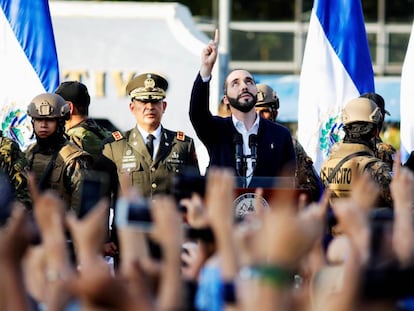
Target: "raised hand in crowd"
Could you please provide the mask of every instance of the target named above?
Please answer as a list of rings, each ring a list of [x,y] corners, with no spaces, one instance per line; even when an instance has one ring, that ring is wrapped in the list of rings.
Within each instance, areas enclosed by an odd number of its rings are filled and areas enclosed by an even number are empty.
[[[22,270],[22,261],[33,237],[31,226],[28,220],[28,216],[22,206],[14,206],[12,213],[4,227],[0,231],[0,272],[1,276],[0,289],[0,310],[11,310],[22,311],[29,310],[30,305],[29,300],[24,282],[24,276]]]
[[[81,271],[87,269],[91,266],[100,265],[104,268],[109,268],[103,257],[103,247],[105,240],[107,229],[106,227],[107,221],[106,222],[109,205],[108,200],[104,198],[100,201],[97,204],[84,218],[78,219],[74,214],[68,214],[66,217],[67,225],[72,237],[76,254],[77,263],[78,269]]]
[[[361,272],[368,264],[370,258],[371,232],[369,215],[373,208],[379,194],[379,188],[367,172],[360,176],[355,176],[352,190],[349,198],[342,198],[334,199],[332,203],[332,207],[340,229],[336,231],[338,234],[330,244],[327,253],[328,264],[319,271],[315,276],[313,284],[314,288],[313,292],[312,307],[315,310],[354,310],[357,305],[360,292]],[[355,161],[351,165],[356,166]]]
[[[40,277],[37,281],[44,285],[42,296],[38,297],[37,303],[45,304],[49,310],[59,310],[65,306],[73,296],[68,287],[68,281],[75,276],[75,268],[71,261],[65,231],[65,217],[66,203],[60,198],[58,194],[52,190],[47,190],[42,193],[38,191],[33,174],[29,174],[28,179],[29,187],[32,197],[34,215],[41,239],[41,244],[38,246],[42,249],[44,264],[43,271],[40,271]],[[27,278],[31,278],[32,274],[28,273]],[[43,276],[44,280],[39,279]],[[42,266],[38,265],[39,269]]]
[[[414,196],[414,173],[408,168],[400,165],[400,157],[398,151],[394,160],[393,171],[394,173],[392,181],[390,185],[391,195],[394,202],[394,219],[392,240],[393,248],[398,261],[403,267],[414,264],[414,222],[413,218]]]

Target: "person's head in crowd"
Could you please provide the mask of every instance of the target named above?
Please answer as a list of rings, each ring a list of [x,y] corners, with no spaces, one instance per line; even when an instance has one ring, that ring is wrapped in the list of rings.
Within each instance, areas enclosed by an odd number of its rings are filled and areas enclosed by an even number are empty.
[[[87,87],[83,83],[76,81],[66,81],[62,82],[56,90],[55,93],[59,95],[66,100],[70,108],[71,116],[73,115],[88,116],[89,110],[90,100],[90,96]]]
[[[138,125],[148,132],[151,132],[155,130],[160,126],[162,118],[167,106],[167,102],[165,100],[168,87],[168,82],[165,78],[158,74],[152,73],[143,73],[132,79],[126,86],[126,90],[131,100],[129,106],[131,112],[134,116]]]
[[[231,111],[237,110],[243,113],[247,113],[251,111],[254,107],[257,101],[257,90],[255,81],[251,73],[246,70],[237,69],[230,72],[226,78],[224,85],[224,96],[223,100],[225,104],[229,104]]]
[[[362,98],[367,98],[371,100],[377,105],[381,112],[382,116],[382,117],[378,124],[379,131],[381,131],[383,126],[384,118],[385,120],[385,114],[390,115],[390,114],[385,108],[385,103],[384,98],[380,95],[376,93],[372,92],[367,92],[369,93],[365,93],[360,96]]]
[[[27,108],[27,114],[31,117],[34,130],[34,133],[39,144],[53,144],[59,141],[63,137],[65,130],[65,122],[69,119],[70,113],[69,106],[65,100],[59,95],[52,93],[43,93],[33,98]]]
[[[343,124],[343,127],[345,134],[343,141],[347,143],[361,143],[373,148],[372,138],[376,136],[378,132],[378,125],[381,121],[383,119],[382,114],[375,102],[367,98],[360,98],[351,99],[345,106],[342,111],[341,116]]]
[[[257,102],[255,106],[256,111],[258,112],[260,116],[264,118],[272,121],[276,121],[278,113],[279,105],[279,99],[276,93],[269,85],[263,84],[257,84]]]

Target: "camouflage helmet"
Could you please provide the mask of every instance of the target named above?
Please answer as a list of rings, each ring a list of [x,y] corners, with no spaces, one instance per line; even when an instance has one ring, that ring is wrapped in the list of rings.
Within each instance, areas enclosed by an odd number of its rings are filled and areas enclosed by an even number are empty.
[[[341,117],[344,124],[348,124],[353,122],[357,122],[359,121],[371,123],[378,124],[382,121],[382,115],[379,107],[371,100],[367,98],[355,98],[348,102],[345,106],[342,111]]]
[[[30,117],[35,118],[57,118],[67,120],[69,119],[70,115],[69,105],[67,103],[61,96],[53,93],[43,93],[33,98],[27,108],[27,113]]]
[[[255,106],[258,107],[269,106],[275,109],[279,109],[279,99],[275,91],[269,86],[265,84],[257,84],[257,102]]]

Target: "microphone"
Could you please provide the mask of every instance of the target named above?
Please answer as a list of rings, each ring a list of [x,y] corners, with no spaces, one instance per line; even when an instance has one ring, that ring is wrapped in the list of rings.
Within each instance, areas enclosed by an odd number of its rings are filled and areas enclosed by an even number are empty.
[[[236,171],[239,176],[243,176],[244,178],[244,169],[243,160],[244,156],[243,151],[243,139],[241,134],[239,133],[237,133],[234,135],[233,142],[235,145],[235,153],[236,167]]]
[[[255,134],[250,134],[249,137],[249,146],[251,150],[251,159],[252,169],[254,173],[257,161],[257,148],[258,144],[257,139],[257,135]]]

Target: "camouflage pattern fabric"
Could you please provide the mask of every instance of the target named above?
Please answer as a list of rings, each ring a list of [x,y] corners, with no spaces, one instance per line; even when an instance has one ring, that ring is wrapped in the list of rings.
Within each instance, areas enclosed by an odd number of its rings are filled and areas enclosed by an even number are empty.
[[[366,167],[365,170],[370,173],[371,177],[376,181],[380,188],[380,199],[379,206],[387,206],[391,207],[393,206],[391,194],[390,189],[390,185],[392,178],[391,169],[388,164],[379,160],[374,162]]]
[[[379,141],[376,145],[376,154],[377,158],[378,158],[389,166],[392,171],[394,157],[396,152],[396,150],[392,145]]]
[[[103,140],[111,136],[111,132],[100,126],[92,119],[86,119],[77,125],[67,130],[66,133],[69,137],[70,141],[74,143],[80,148],[84,150],[93,156],[95,161],[101,154]]]
[[[30,196],[27,185],[26,171],[27,167],[27,160],[24,153],[20,150],[19,146],[16,142],[9,138],[4,137],[0,137],[0,167],[9,177],[11,184],[15,191],[15,196],[16,200],[24,204],[27,209],[31,209],[32,205],[31,197]]]
[[[318,201],[322,192],[322,186],[319,175],[314,168],[312,159],[307,155],[304,149],[297,139],[292,138],[295,151],[296,155],[296,160],[297,164],[296,175],[297,182],[300,188],[306,189],[309,197],[309,201]]]

